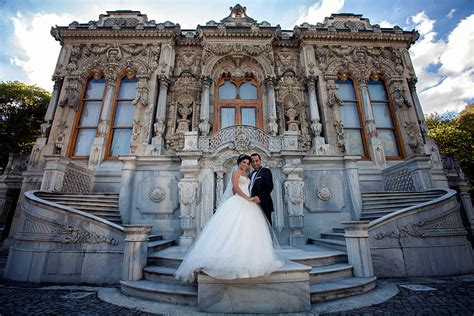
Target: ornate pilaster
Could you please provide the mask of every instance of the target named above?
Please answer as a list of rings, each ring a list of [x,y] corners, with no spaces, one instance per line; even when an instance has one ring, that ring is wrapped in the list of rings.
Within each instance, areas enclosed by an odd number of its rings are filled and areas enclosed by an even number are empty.
[[[371,154],[372,161],[379,166],[386,165],[385,156],[382,145],[380,141],[377,136],[376,125],[369,94],[368,89],[367,82],[368,81],[364,78],[358,80],[360,93],[364,109],[366,126],[369,139],[369,150]]]
[[[94,140],[89,159],[89,166],[96,166],[104,160],[106,147],[105,140],[107,133],[110,128],[110,118],[112,114],[112,109],[113,101],[115,94],[117,81],[115,75],[112,75],[106,78],[106,89],[103,106],[99,122],[97,129],[97,136]]]
[[[45,124],[44,122],[41,126],[42,133],[42,137],[47,138],[48,138],[51,126],[54,116],[58,102],[59,96],[63,82],[64,77],[55,75],[55,76],[51,77],[54,82],[54,86],[51,98],[44,118]]]
[[[313,149],[318,145],[326,144],[325,143],[324,139],[325,138],[321,137],[322,127],[319,110],[316,94],[317,77],[312,77],[308,77],[306,82],[308,89],[309,104],[310,108],[311,124],[311,129],[314,135],[313,142]]]
[[[338,78],[336,75],[325,75],[327,95],[328,98],[327,103],[330,108],[332,108],[333,118],[332,126],[333,125],[336,138],[337,145],[343,153],[346,151],[345,144],[345,138],[343,126],[341,121],[340,106],[342,106],[342,102],[337,96],[337,86],[335,82]]]
[[[407,80],[411,95],[415,106],[415,110],[420,128],[423,137],[423,141],[426,143],[425,139],[428,131],[428,129],[425,123],[424,115],[418,95],[416,89],[417,78],[409,78]]]
[[[160,83],[159,88],[159,92],[158,101],[155,119],[155,122],[153,126],[155,135],[152,140],[152,142],[156,147],[158,154],[162,154],[164,147],[164,141],[163,136],[165,131],[166,123],[165,125],[166,113],[166,109],[168,89],[170,81],[166,76],[161,76],[159,79]]]
[[[196,218],[197,208],[199,204],[200,190],[200,184],[197,177],[199,170],[198,158],[194,156],[188,156],[190,157],[183,156],[180,171],[185,176],[178,182],[178,190],[180,205],[180,210],[181,228],[183,232],[179,239],[180,246],[191,246],[196,236]]]
[[[291,231],[289,239],[290,245],[295,246],[306,244],[306,237],[303,232],[304,224],[304,202],[305,198],[304,181],[300,176],[303,171],[300,158],[288,157],[283,168],[283,172],[287,175],[287,179],[284,181],[285,195],[285,199],[289,216],[289,227]]]
[[[265,81],[267,92],[268,113],[267,124],[266,128],[268,133],[273,136],[276,136],[278,132],[278,125],[276,121],[277,119],[276,108],[275,93],[274,82],[274,78],[270,77],[268,77]]]
[[[206,136],[208,135],[211,127],[209,120],[210,102],[209,104],[210,92],[211,78],[207,76],[203,76],[201,79],[202,90],[201,95],[201,102],[200,121],[199,128],[201,135]]]

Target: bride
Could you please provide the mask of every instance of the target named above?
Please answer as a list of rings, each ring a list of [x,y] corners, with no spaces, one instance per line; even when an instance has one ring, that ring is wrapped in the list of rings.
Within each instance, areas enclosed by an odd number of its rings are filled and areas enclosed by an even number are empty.
[[[234,168],[232,175],[217,211],[211,218],[175,273],[176,278],[188,282],[193,282],[195,278],[195,272],[202,271],[215,278],[224,279],[251,278],[270,274],[285,263],[277,254],[274,248],[278,246],[276,238],[272,238],[271,227],[259,206],[249,194],[249,179],[245,171],[250,165],[250,155],[240,155]]]

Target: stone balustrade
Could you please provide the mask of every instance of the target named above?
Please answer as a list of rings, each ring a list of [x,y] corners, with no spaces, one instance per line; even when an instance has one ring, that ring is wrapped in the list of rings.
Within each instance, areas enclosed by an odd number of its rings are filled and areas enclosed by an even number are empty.
[[[382,171],[383,182],[385,191],[422,191],[432,189],[432,184],[430,170],[431,170],[430,159],[429,155],[419,155],[417,156],[413,156],[398,164],[387,168]]]

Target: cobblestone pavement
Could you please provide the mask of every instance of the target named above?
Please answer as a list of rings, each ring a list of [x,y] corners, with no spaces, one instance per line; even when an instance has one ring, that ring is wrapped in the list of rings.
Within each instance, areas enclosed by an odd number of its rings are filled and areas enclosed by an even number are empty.
[[[383,303],[369,307],[343,312],[327,314],[326,315],[466,315],[474,316],[474,275],[466,275],[468,276],[411,279],[393,279],[389,281],[399,285],[400,293],[391,299]],[[0,258],[0,315],[118,315],[151,315],[135,310],[116,306],[102,301],[97,298],[97,292],[93,287],[78,289],[45,289],[49,284],[37,284],[22,282],[16,282],[3,279],[3,271],[7,257],[3,254]],[[415,284],[433,288],[428,291],[417,291],[401,287],[408,284]],[[69,294],[78,295],[85,294],[83,298],[71,298],[66,296]]]

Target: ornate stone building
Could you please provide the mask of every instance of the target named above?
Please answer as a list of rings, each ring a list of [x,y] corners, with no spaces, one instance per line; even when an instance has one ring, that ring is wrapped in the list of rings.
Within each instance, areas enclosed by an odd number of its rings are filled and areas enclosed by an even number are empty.
[[[22,193],[38,188],[43,191],[24,196],[21,205],[41,204],[51,192],[118,193],[119,224],[152,224],[152,231],[183,246],[190,245],[212,215],[221,196],[230,170],[239,154],[257,152],[273,173],[275,188],[273,194],[275,209],[273,224],[281,243],[297,247],[310,241],[325,243],[315,238],[344,221],[370,220],[370,241],[376,275],[417,275],[450,274],[469,270],[471,261],[458,260],[455,270],[439,266],[428,272],[422,272],[423,261],[407,263],[401,254],[411,251],[392,242],[401,238],[427,241],[429,236],[444,236],[451,241],[453,255],[471,254],[456,201],[449,188],[437,147],[428,136],[415,85],[417,81],[408,50],[420,35],[415,31],[405,31],[398,27],[383,28],[356,14],[334,14],[315,25],[304,23],[289,30],[250,18],[242,6],[232,7],[230,15],[219,22],[210,21],[194,30],[182,30],[179,24],[168,22],[158,23],[135,11],[110,11],[93,21],[52,28],[51,33],[62,47],[54,73],[54,90],[43,128],[43,135],[35,144],[23,182]],[[39,217],[25,205],[17,209],[11,234],[17,241],[50,233],[79,238],[82,243],[68,243],[83,252],[103,244],[110,255],[115,244],[123,252],[123,228],[110,226],[106,216],[104,222],[72,218],[67,212],[53,216],[55,203],[47,203],[50,214]],[[422,212],[417,203],[398,208],[415,210],[396,217],[393,212],[369,213],[370,192],[435,191],[437,202],[424,202],[433,212]],[[11,251],[11,261],[25,259],[24,245]],[[434,256],[447,255],[438,248],[428,247],[421,251]],[[7,273],[17,278],[20,273],[10,267]],[[386,261],[395,262],[395,269],[383,267]],[[401,194],[397,197],[402,200],[410,196]]]

